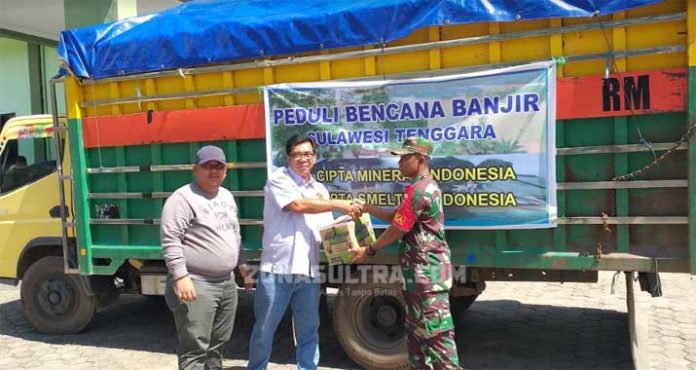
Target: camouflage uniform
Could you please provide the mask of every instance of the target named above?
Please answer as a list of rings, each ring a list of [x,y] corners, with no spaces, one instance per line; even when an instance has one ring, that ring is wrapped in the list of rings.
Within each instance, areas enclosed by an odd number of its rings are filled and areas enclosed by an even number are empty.
[[[454,327],[449,304],[449,290],[452,284],[452,271],[449,248],[445,239],[444,220],[441,192],[436,182],[427,174],[413,179],[412,183],[406,187],[403,202],[395,214],[392,224],[406,233],[403,238],[400,254],[401,267],[404,279],[404,294],[407,306],[406,325],[410,361],[413,369],[459,369],[457,352],[454,336]]]

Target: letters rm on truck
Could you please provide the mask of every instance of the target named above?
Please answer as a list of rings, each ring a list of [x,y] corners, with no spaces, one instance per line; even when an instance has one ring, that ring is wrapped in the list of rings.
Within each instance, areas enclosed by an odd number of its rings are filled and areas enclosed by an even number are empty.
[[[12,123],[2,130],[2,192],[0,196],[0,271],[5,279],[22,280],[22,297],[27,318],[40,332],[80,332],[90,321],[94,313],[120,293],[159,294],[165,271],[159,245],[159,218],[163,202],[172,191],[190,181],[191,159],[200,145],[215,144],[226,150],[230,172],[225,184],[238,200],[246,254],[256,260],[261,250],[263,189],[268,168],[278,159],[268,157],[264,98],[259,89],[281,83],[399,80],[464,74],[542,61],[554,61],[556,90],[553,147],[556,216],[547,228],[449,228],[447,232],[454,266],[467,268],[452,290],[453,313],[466,309],[484,289],[487,280],[596,282],[598,271],[622,271],[639,274],[642,287],[658,294],[658,272],[696,273],[695,198],[688,196],[696,191],[692,128],[696,109],[696,0],[670,1],[535,2],[472,1],[465,8],[457,1],[307,2],[238,1],[188,2],[164,12],[61,33],[59,49],[66,73],[53,83],[65,83],[67,120],[64,127],[56,116],[53,134],[62,135],[44,158],[35,153],[31,163],[52,172],[16,183],[8,178],[12,161],[25,150],[23,139],[39,145],[42,138],[19,139]],[[342,290],[379,290],[383,295],[337,295],[333,327],[346,352],[361,366],[377,369],[407,366],[399,286],[364,283],[329,281],[326,285]],[[460,142],[467,151],[455,152],[476,166],[491,147],[519,150],[514,136],[504,145],[487,139]],[[484,180],[445,183],[454,192],[473,193],[490,187]],[[396,247],[367,262],[374,266],[396,267]],[[336,151],[325,150],[319,170],[339,164]],[[379,147],[354,147],[357,158],[378,157]],[[451,212],[479,211],[474,204],[454,204]],[[332,184],[336,196],[346,192],[341,181]],[[52,226],[28,227],[30,217]]]

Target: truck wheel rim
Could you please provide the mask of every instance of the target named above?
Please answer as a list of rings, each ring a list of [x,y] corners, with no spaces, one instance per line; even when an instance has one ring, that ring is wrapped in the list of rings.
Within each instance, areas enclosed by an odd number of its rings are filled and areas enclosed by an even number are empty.
[[[51,278],[43,282],[40,287],[38,297],[39,306],[46,316],[55,317],[63,317],[74,309],[75,302],[74,301],[75,293],[73,284],[61,278]]]
[[[390,296],[368,296],[360,298],[354,311],[354,321],[356,324],[356,331],[362,342],[367,343],[379,350],[385,351],[397,348],[402,344],[405,337],[404,320],[404,310],[403,305],[396,297]]]

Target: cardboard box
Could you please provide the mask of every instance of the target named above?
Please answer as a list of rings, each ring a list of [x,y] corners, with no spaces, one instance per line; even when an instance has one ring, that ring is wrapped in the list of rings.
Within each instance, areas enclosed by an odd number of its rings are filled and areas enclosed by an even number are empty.
[[[376,239],[369,214],[364,213],[356,222],[351,217],[346,215],[337,218],[334,223],[325,227],[320,230],[322,245],[326,254],[327,259],[331,265],[340,264],[350,264],[353,256],[348,250],[362,246],[372,245]]]

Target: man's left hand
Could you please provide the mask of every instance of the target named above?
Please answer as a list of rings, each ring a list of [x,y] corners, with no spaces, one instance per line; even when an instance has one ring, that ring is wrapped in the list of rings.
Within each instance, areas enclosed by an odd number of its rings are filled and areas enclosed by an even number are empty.
[[[351,214],[350,214],[353,219],[356,220],[365,212],[365,203],[363,200],[359,199],[354,199],[351,204],[352,204],[352,209]]]
[[[254,287],[255,283],[252,270],[247,268],[240,268],[240,272],[242,276],[243,277],[245,290],[248,291],[252,289]]]
[[[359,247],[355,249],[351,249],[350,251],[353,255],[353,257],[351,261],[353,263],[359,263],[365,261],[367,256],[367,248],[365,247]]]

